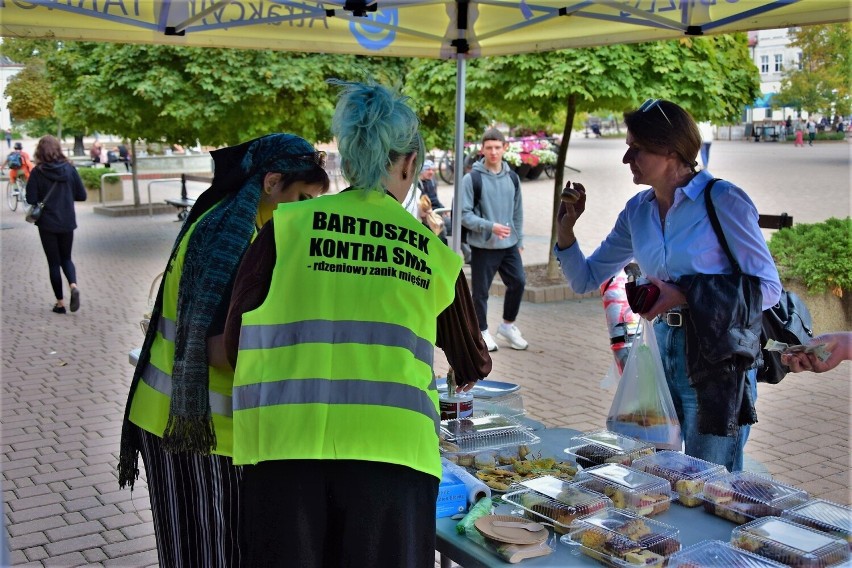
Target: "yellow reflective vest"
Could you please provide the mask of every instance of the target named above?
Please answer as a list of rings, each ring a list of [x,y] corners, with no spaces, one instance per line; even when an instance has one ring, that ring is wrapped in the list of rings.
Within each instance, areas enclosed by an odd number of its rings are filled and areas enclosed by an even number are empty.
[[[164,284],[162,312],[158,325],[156,338],[151,347],[149,363],[143,372],[132,401],[129,420],[144,430],[162,438],[168,418],[172,388],[171,374],[174,362],[178,292],[187,245],[203,215],[196,222],[185,234],[174,260],[164,275]],[[209,376],[209,398],[217,445],[212,453],[231,456],[233,443],[232,407],[231,392],[233,384],[233,373],[208,366]]]
[[[238,465],[285,459],[361,460],[400,464],[440,478],[438,397],[432,370],[437,316],[453,301],[455,285],[463,260],[387,194],[354,190],[280,207],[273,213],[277,256],[268,296],[257,309],[243,314],[234,390],[234,463]]]

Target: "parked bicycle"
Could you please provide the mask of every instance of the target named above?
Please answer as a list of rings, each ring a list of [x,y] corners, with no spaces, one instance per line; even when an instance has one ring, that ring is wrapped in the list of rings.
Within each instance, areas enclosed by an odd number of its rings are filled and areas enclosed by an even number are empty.
[[[15,180],[7,182],[7,203],[11,211],[16,211],[19,202],[26,204],[26,177],[21,173],[19,173]]]
[[[452,185],[455,181],[454,173],[455,165],[455,154],[454,150],[446,150],[438,163],[438,174],[440,178],[444,183]],[[465,144],[465,163],[464,173],[470,172],[474,163],[479,160],[480,156],[479,144]]]

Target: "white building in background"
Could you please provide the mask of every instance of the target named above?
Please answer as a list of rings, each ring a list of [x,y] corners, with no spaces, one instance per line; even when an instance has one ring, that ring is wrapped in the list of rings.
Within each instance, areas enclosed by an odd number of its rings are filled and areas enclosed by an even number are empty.
[[[5,94],[6,87],[10,78],[22,70],[24,66],[16,63],[4,56],[0,55],[0,130],[4,131],[12,125],[10,113],[8,107],[9,99]]]
[[[760,86],[762,94],[761,98],[756,101],[754,105],[746,110],[745,123],[785,120],[787,116],[797,117],[796,108],[781,107],[773,105],[772,98],[780,89],[785,70],[796,68],[800,70],[802,63],[802,49],[790,46],[791,39],[788,34],[788,28],[748,32],[748,42],[753,61],[760,73]],[[801,117],[806,118],[808,113],[803,112]]]

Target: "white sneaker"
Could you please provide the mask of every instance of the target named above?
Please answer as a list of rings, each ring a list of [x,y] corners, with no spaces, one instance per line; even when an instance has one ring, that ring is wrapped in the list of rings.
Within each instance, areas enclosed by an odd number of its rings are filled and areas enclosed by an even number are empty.
[[[484,341],[489,352],[493,352],[498,350],[498,346],[487,329],[481,332]]]
[[[528,343],[522,336],[518,328],[513,324],[509,324],[501,323],[498,328],[497,332],[497,336],[504,338],[510,345],[513,349],[520,350],[524,350],[528,348]]]

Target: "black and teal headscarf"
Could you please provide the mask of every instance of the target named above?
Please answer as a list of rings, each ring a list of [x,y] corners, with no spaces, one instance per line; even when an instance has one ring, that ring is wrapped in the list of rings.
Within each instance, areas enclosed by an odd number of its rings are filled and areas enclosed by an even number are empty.
[[[167,266],[171,266],[181,243],[191,227],[195,225],[184,255],[183,271],[178,290],[174,365],[172,371],[172,390],[168,423],[162,435],[164,448],[176,452],[195,452],[207,456],[216,446],[216,437],[209,405],[207,341],[209,327],[232,282],[242,257],[253,237],[264,177],[271,172],[286,173],[320,167],[321,161],[313,146],[294,134],[272,134],[239,145],[211,152],[214,163],[214,178],[210,188],[198,198],[176,239]],[[132,486],[138,475],[139,442],[129,421],[129,413],[137,385],[150,357],[150,349],[156,336],[162,305],[164,278],[160,286],[147,333],[133,378],[125,411],[118,468],[120,486]]]

